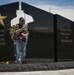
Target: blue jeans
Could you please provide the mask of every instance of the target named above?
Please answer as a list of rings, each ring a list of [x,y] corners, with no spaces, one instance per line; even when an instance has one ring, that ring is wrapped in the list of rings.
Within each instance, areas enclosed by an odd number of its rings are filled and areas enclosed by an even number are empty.
[[[21,61],[25,60],[26,47],[26,42],[21,42],[23,41],[16,40],[16,61],[22,62]]]

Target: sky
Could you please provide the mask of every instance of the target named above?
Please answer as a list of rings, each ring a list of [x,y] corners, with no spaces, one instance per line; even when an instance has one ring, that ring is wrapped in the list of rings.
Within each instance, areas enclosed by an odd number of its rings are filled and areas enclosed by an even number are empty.
[[[31,5],[39,8],[44,10],[48,12],[50,12],[54,14],[58,14],[67,18],[73,21],[74,21],[74,0],[0,0],[0,5],[2,5],[10,3],[19,1],[24,2]]]

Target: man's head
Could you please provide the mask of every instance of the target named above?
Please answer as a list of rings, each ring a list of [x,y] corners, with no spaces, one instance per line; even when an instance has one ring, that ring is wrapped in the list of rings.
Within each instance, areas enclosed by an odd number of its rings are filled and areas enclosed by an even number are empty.
[[[19,22],[21,25],[25,24],[25,19],[22,17],[19,18]]]

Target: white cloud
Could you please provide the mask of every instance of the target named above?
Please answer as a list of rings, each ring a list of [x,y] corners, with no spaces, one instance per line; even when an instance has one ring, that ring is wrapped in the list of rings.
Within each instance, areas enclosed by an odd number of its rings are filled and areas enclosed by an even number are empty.
[[[53,9],[55,10],[51,10],[52,13],[61,15],[73,21],[74,21],[74,13],[73,15],[74,11],[73,9],[55,9],[57,10]]]
[[[48,12],[50,12],[54,14],[58,14],[73,21],[74,21],[74,7],[72,6],[62,6],[50,5],[37,5],[39,6],[35,5],[33,5]]]
[[[54,14],[58,14],[73,21],[74,21],[74,7],[72,6],[63,6],[51,5],[31,5],[36,7],[42,9],[48,12],[50,12]],[[33,22],[33,18],[27,15],[26,16],[26,24],[30,22]],[[22,16],[20,12],[19,15],[20,16]]]

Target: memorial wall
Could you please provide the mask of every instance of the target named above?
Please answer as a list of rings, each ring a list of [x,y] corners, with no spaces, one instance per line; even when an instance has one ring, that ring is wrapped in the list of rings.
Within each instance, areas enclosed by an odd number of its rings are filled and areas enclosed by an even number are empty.
[[[18,10],[19,6],[19,2],[16,2],[14,3],[3,5],[0,6],[0,61],[9,60],[14,60],[15,59],[14,54],[14,50],[13,41],[11,40],[9,32],[11,24],[11,20],[16,16],[16,10]],[[14,9],[13,10],[13,8],[14,8]]]
[[[56,23],[55,21],[56,28],[55,26],[56,30],[55,28],[56,33],[55,31],[56,34],[55,39],[56,37],[55,44],[57,44],[55,48],[57,52],[57,60],[73,60],[74,58],[74,54],[73,56],[74,50],[73,44],[74,40],[73,38],[74,36],[74,31],[72,27],[74,24],[74,22],[66,18],[59,15],[55,15],[55,17]]]
[[[27,46],[26,51],[26,60],[27,58],[44,59],[52,59],[52,61],[70,60],[73,60],[74,58],[74,45],[73,47],[74,43],[74,22],[70,20],[68,20],[68,19],[57,14],[53,15],[54,14],[45,11],[38,8],[25,3],[21,2],[21,7],[24,12],[25,13],[33,17],[34,21],[29,23],[28,24],[28,29],[29,33]],[[11,60],[15,60],[14,52],[14,48],[13,41],[10,37],[9,31],[11,26],[11,20],[16,17],[16,10],[19,10],[19,2],[14,2],[16,3],[5,4],[7,5],[1,5],[0,8],[0,61]]]

